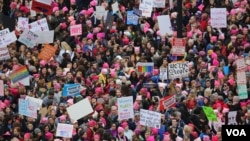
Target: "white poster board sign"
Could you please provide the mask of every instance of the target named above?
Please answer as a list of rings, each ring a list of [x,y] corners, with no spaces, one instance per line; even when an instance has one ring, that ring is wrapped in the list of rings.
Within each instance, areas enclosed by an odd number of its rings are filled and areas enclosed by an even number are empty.
[[[133,97],[131,96],[127,97],[125,97],[119,98],[117,99],[118,105],[118,119],[121,120],[127,119],[134,118],[133,100]]]
[[[54,30],[50,30],[52,31],[42,31],[44,32],[40,31],[35,32],[37,33],[39,37],[36,42],[39,44],[48,43],[53,43],[54,39]]]
[[[188,61],[184,61],[186,62],[178,62],[170,63],[168,66],[168,73],[169,79],[173,79],[178,78],[188,77],[189,73]]]
[[[155,128],[160,129],[161,123],[161,114],[157,112],[147,110],[141,109],[140,110],[140,124],[146,126]]]
[[[167,34],[170,35],[174,34],[173,33],[172,26],[171,24],[169,15],[163,15],[161,16],[157,16],[158,23],[159,27],[160,34],[163,36]]]
[[[152,12],[153,8],[153,1],[151,0],[141,0],[141,2],[139,6],[139,10],[143,11],[142,12],[142,16],[149,17],[151,17]]]
[[[230,111],[228,114],[228,125],[237,125],[236,117],[237,115],[237,111]]]
[[[72,138],[73,129],[73,125],[69,124],[66,124],[58,123],[56,131],[56,135],[57,137]]]
[[[39,36],[34,32],[30,31],[27,29],[25,30],[24,31],[20,36],[18,40],[20,42],[26,45],[31,48],[33,48],[36,44],[36,42]]]
[[[227,12],[226,8],[212,8],[210,9],[211,13],[211,26],[214,28],[226,28],[227,26]]]

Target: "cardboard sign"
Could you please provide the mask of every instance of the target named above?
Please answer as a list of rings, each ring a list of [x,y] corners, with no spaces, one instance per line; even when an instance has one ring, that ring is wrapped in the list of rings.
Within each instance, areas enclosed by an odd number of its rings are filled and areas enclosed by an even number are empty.
[[[155,128],[160,129],[161,123],[161,113],[156,112],[142,109],[140,109],[140,124],[148,127],[152,127]]]
[[[70,26],[70,35],[73,36],[81,35],[82,33],[82,26],[83,25],[80,24],[76,25]]]
[[[160,75],[159,76],[161,80],[167,80],[168,78],[168,72],[167,68],[160,68]]]
[[[185,50],[186,40],[183,38],[173,38],[172,47],[171,54],[174,56],[184,56],[185,54]]]
[[[141,73],[152,72],[154,68],[154,63],[147,63],[139,62],[136,64],[137,70],[137,71]]]
[[[48,23],[47,22],[46,18],[45,18],[38,20],[29,24],[28,27],[29,25],[29,30],[34,31],[32,32],[41,31],[43,32],[44,31],[49,31]]]
[[[40,31],[37,31],[36,34],[38,34],[39,37],[36,42],[39,44],[48,43],[53,43],[54,39],[54,30],[50,30],[52,31],[42,31],[44,32]]]
[[[47,1],[43,2],[45,1],[35,0],[33,0],[32,3],[31,9],[37,12],[37,13],[41,13],[41,12],[47,15],[51,15],[53,12],[53,8],[50,0],[50,4],[49,5]]]
[[[246,72],[244,71],[237,71],[237,82],[238,86],[240,84],[246,84],[247,82],[246,76]]]
[[[157,16],[157,19],[158,21],[160,34],[163,36],[167,35],[165,34],[172,35],[173,33],[172,26],[171,24],[169,15],[160,15],[162,16]]]
[[[39,54],[38,57],[39,59],[48,61],[49,60],[54,56],[57,49],[57,47],[46,44]]]
[[[241,85],[237,85],[238,95],[240,99],[247,99],[248,97],[248,93],[246,84],[239,84]]]
[[[170,63],[168,66],[168,73],[169,79],[173,79],[177,78],[188,77],[189,73],[188,61],[184,61],[186,62],[178,62]]]

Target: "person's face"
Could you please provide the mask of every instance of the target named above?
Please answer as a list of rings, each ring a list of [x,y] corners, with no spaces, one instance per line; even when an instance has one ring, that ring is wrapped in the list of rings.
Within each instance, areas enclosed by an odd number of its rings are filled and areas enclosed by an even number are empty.
[[[172,120],[172,125],[173,127],[177,127],[177,122],[174,118],[174,120]]]
[[[116,125],[114,124],[113,123],[111,129],[114,130],[116,130]]]
[[[19,135],[20,133],[15,127],[13,134],[15,135]]]
[[[117,114],[117,108],[113,108],[112,111],[113,114]]]
[[[151,53],[155,53],[155,48],[151,47],[150,50]]]
[[[42,71],[43,74],[47,73],[47,69],[45,68],[43,68]]]
[[[28,124],[28,127],[26,127],[30,130],[33,130],[33,125],[32,124]]]
[[[116,96],[119,97],[121,97],[121,91],[119,90],[116,91]]]
[[[94,107],[97,103],[96,99],[93,98],[91,101],[91,102]]]
[[[91,39],[90,39],[86,42],[90,45],[93,43]]]
[[[73,73],[67,73],[67,78],[70,79],[73,77],[72,74]]]
[[[150,133],[148,132],[145,133],[145,138],[148,138],[150,135]]]

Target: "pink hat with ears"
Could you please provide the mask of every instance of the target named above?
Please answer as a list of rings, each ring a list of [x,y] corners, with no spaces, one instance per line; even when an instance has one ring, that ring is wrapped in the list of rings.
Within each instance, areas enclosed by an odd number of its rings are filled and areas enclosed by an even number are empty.
[[[74,20],[70,22],[70,26],[76,25],[76,20]]]
[[[240,102],[240,106],[242,107],[246,107],[247,106],[247,102]]]
[[[91,33],[90,32],[87,36],[88,39],[94,39],[94,35]]]
[[[124,132],[124,128],[120,127],[119,126],[117,130],[119,132],[117,133],[121,133]]]
[[[42,66],[45,66],[46,65],[46,61],[45,60],[41,60],[39,64]]]
[[[122,40],[125,45],[128,45],[129,43],[129,38],[123,38]]]
[[[217,41],[217,37],[216,36],[212,36],[211,39],[212,42],[216,42]]]
[[[193,33],[191,31],[187,33],[187,37],[190,38],[194,37],[193,36]]]
[[[61,115],[59,118],[60,121],[65,121],[66,120],[66,116],[65,115]]]
[[[155,141],[154,136],[151,136],[147,138],[146,141]]]
[[[211,58],[213,59],[217,59],[217,54],[213,52],[212,51]]]
[[[5,99],[3,103],[7,106],[10,106],[10,102],[11,104],[10,100]]]
[[[215,80],[214,83],[214,85],[218,87],[219,85],[220,87],[220,82],[217,80]]]
[[[105,62],[102,66],[104,68],[108,69],[109,68],[109,64]]]
[[[213,135],[212,138],[212,140],[210,141],[219,141],[219,140],[217,135]]]
[[[95,27],[94,29],[93,27],[93,33],[97,33],[100,32],[101,29],[99,27]]]
[[[30,139],[31,136],[30,133],[25,133],[24,135],[24,139]]]
[[[90,3],[91,6],[96,6],[98,2],[96,0],[92,0]]]
[[[72,99],[68,99],[67,102],[68,104],[73,105],[74,104],[74,100],[71,98]]]
[[[125,11],[127,9],[123,6],[121,6],[120,9],[121,11]]]
[[[67,27],[66,23],[64,22],[65,23],[61,23],[60,28],[62,29],[66,29]]]
[[[223,79],[224,77],[224,75],[222,71],[218,71],[218,77],[219,79]]]
[[[15,2],[11,2],[10,7],[11,8],[13,9],[17,7],[17,3]]]
[[[47,117],[43,117],[40,122],[40,123],[45,124],[49,123],[48,122],[48,118]]]
[[[59,10],[59,7],[53,7],[53,10],[51,11],[55,12]]]
[[[216,59],[214,59],[212,63],[213,66],[217,66],[218,68],[219,64],[219,61]]]
[[[88,26],[91,26],[92,24],[91,20],[87,20],[86,23]]]
[[[159,30],[156,32],[157,36],[161,36],[161,34]]]
[[[75,0],[70,0],[70,3],[75,3],[77,1]]]
[[[65,5],[62,9],[63,12],[67,12],[68,10],[68,9]]]
[[[58,7],[59,6],[57,2],[53,2],[52,5],[54,7]]]
[[[233,60],[235,57],[233,53],[230,53],[228,57],[228,59]]]
[[[244,48],[248,48],[250,45],[249,43],[245,43],[244,46]]]
[[[100,135],[96,134],[94,136],[94,140],[100,140]]]
[[[133,106],[134,110],[139,110],[140,106],[138,103],[139,102],[135,102]]]
[[[230,33],[233,35],[236,35],[238,32],[238,30],[236,29],[231,29]]]
[[[87,11],[85,10],[81,10],[80,13],[80,15],[85,15]]]
[[[55,83],[54,85],[54,89],[60,89],[61,87],[60,83]]]
[[[209,141],[210,140],[208,135],[204,135],[203,137],[203,141]]]
[[[97,37],[100,38],[104,38],[105,37],[105,33],[101,32],[102,33],[97,33]]]
[[[159,69],[154,69],[153,71],[153,75],[158,75],[159,73]]]
[[[45,138],[48,140],[52,138],[53,136],[53,134],[49,132],[48,132],[45,134]]]
[[[0,109],[5,109],[7,107],[6,104],[0,101]]]
[[[153,135],[157,135],[158,133],[158,129],[156,128],[152,128],[152,133]]]
[[[235,9],[231,9],[230,14],[231,15],[235,15],[236,14],[236,10]]]
[[[232,87],[235,83],[234,79],[230,78],[228,81],[228,82]]]
[[[219,35],[219,39],[222,40],[226,39],[225,38],[225,35],[223,33]]]
[[[93,7],[89,8],[87,11],[88,15],[90,15],[94,13],[94,11]]]

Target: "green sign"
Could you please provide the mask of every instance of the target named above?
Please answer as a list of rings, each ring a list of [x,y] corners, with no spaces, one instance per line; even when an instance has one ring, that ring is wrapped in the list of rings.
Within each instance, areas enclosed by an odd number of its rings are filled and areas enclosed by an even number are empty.
[[[237,86],[238,90],[238,95],[240,99],[247,99],[248,97],[247,87],[246,84],[241,84]]]
[[[202,107],[204,112],[206,116],[209,121],[217,121],[217,117],[216,114],[215,114],[213,109],[211,108],[213,107],[202,106],[204,107]]]

